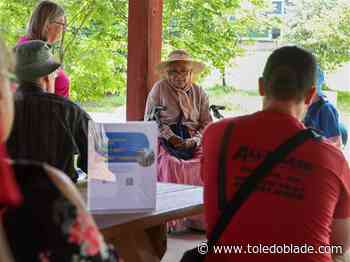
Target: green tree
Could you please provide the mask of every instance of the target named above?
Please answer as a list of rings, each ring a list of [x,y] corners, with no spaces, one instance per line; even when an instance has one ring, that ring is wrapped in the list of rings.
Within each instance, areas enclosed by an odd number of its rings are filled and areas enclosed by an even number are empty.
[[[58,0],[65,8],[67,14],[68,24],[68,30],[64,36],[64,46],[60,50],[59,46],[54,46],[54,52],[58,58],[64,56],[64,67],[71,79],[71,99],[79,101],[84,101],[98,98],[108,93],[123,93],[125,89],[126,77],[127,29],[127,15],[128,11],[127,0],[111,0],[107,1],[87,0]],[[34,7],[38,1],[36,0],[0,0],[0,12],[1,34],[9,44],[11,46],[15,46],[18,38],[26,33],[26,24]]]
[[[176,48],[183,48],[187,50],[196,58],[203,60],[209,65],[220,70],[223,77],[223,84],[225,84],[225,68],[229,65],[233,58],[241,55],[245,52],[242,43],[242,38],[248,35],[248,32],[261,27],[267,21],[258,14],[267,6],[264,0],[252,0],[248,1],[232,0],[214,0],[210,1],[204,0],[169,0],[164,2],[164,9],[163,32],[164,42],[163,55],[169,53],[169,50]]]
[[[327,71],[332,71],[338,68],[342,65],[350,60],[350,29],[349,25],[350,17],[350,2],[347,0],[301,0],[296,2],[296,6],[291,9],[292,14],[284,22],[284,42],[297,44],[312,51],[316,56],[323,69]]]
[[[126,84],[127,32],[128,0],[56,0],[64,6],[67,13],[68,29],[64,36],[64,45],[54,47],[54,52],[57,57],[63,59],[64,67],[71,79],[71,99],[78,101],[97,99],[107,93],[124,93]],[[164,5],[163,31],[164,41],[163,56],[175,48],[185,48],[196,58],[206,61],[208,65],[219,69],[224,76],[225,69],[233,58],[243,54],[242,39],[247,36],[249,31],[259,28],[262,24],[266,25],[266,21],[258,16],[262,9],[266,7],[265,0],[180,0],[165,0]],[[0,25],[1,34],[11,46],[15,45],[20,35],[24,35],[27,21],[38,0],[0,0]]]
[[[121,0],[99,1],[94,0],[86,1],[66,0],[64,3],[68,12],[69,25],[71,29],[67,33],[64,49],[66,69],[72,74],[72,98],[80,101],[84,101],[98,98],[103,96],[107,93],[118,93],[122,95],[125,91],[126,79],[127,36],[127,17],[128,9],[127,0]]]

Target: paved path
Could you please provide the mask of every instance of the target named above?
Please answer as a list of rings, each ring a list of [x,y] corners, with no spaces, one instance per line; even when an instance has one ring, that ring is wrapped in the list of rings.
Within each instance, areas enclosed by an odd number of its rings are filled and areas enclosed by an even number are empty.
[[[120,107],[119,107],[113,112],[89,112],[90,116],[92,117],[94,121],[99,122],[113,122],[111,123],[118,122],[125,122],[126,120],[126,107],[124,106]]]

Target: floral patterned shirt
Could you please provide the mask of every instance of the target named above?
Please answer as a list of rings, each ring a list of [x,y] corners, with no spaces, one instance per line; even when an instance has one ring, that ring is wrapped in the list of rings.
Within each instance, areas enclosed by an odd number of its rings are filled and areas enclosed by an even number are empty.
[[[18,183],[23,194],[23,203],[20,207],[16,208],[9,207],[4,214],[3,221],[5,230],[15,261],[64,262],[118,262],[117,256],[113,249],[106,245],[101,234],[93,221],[91,216],[87,211],[78,209],[72,202],[67,199],[50,179],[42,165],[37,164],[17,163],[13,166]]]

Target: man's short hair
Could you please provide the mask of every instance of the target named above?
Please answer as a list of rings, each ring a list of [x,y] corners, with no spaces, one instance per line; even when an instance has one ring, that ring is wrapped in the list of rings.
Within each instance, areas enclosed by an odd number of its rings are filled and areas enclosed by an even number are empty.
[[[316,73],[316,59],[311,53],[304,49],[296,46],[287,46],[278,49],[273,52],[268,59],[263,74],[263,79],[266,96],[279,100],[285,101],[292,100],[301,101],[306,95],[311,88],[311,87],[315,85]]]

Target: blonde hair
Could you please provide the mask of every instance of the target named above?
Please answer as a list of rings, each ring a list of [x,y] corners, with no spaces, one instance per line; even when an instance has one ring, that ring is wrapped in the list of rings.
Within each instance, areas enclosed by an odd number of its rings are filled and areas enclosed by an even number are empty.
[[[57,18],[65,15],[63,7],[52,1],[44,0],[39,3],[34,10],[29,21],[27,31],[27,36],[32,40],[38,40],[47,41],[46,30],[48,24],[52,22]]]

